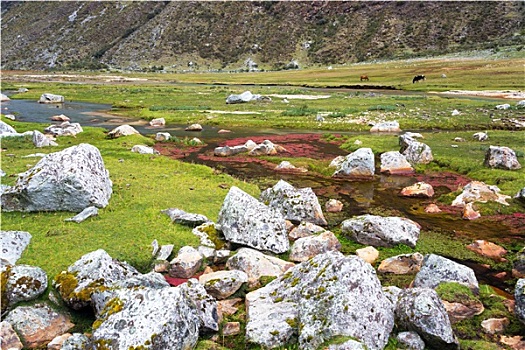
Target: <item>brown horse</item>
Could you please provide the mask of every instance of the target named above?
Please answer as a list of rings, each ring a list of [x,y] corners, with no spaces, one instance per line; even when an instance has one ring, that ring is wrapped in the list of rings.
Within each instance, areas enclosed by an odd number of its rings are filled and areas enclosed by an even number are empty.
[[[361,83],[363,81],[369,81],[369,77],[366,75],[361,75],[360,78]]]

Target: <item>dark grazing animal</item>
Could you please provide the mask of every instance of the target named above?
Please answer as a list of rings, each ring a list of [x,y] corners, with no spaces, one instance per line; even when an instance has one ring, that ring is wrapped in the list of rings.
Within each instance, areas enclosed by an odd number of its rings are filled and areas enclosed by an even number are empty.
[[[366,75],[361,75],[360,78],[361,83],[363,81],[369,81],[369,77]]]
[[[423,80],[423,81],[425,80],[425,76],[423,75],[416,75],[413,79],[413,83],[419,82],[419,81]]]

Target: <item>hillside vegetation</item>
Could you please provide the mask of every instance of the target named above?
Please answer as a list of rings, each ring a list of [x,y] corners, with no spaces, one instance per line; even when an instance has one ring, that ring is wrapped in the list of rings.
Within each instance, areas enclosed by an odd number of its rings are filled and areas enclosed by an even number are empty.
[[[525,4],[521,2],[277,2],[264,1],[236,2],[172,2],[168,1],[114,2],[40,2],[2,1],[2,50],[1,55],[2,69],[63,69],[108,67],[139,70],[148,69],[184,70],[192,62],[191,69],[236,69],[247,68],[246,61],[250,60],[258,64],[258,69],[282,69],[294,59],[301,67],[356,62],[374,59],[404,58],[473,49],[494,49],[511,45],[521,49],[525,40]]]

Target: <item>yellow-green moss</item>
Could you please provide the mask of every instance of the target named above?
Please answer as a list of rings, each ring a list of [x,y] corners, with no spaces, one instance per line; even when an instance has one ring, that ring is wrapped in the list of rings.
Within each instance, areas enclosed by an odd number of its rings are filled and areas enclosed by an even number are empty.
[[[11,272],[11,266],[9,265],[5,267],[5,271],[2,271],[1,274],[1,312],[3,313],[7,308],[8,303],[7,296],[7,283],[9,276]]]
[[[96,329],[113,314],[120,312],[123,309],[124,303],[120,298],[116,297],[108,301],[108,302],[104,307],[101,312],[100,317],[94,322],[92,327],[94,331]]]

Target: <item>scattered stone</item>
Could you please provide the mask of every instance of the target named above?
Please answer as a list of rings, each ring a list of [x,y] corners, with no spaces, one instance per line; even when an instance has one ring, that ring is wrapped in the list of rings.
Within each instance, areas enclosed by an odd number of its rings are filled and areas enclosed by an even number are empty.
[[[45,304],[37,304],[33,306],[20,306],[11,311],[4,320],[10,323],[23,340],[24,348],[36,348],[45,346],[53,339],[57,336],[65,333],[74,326],[66,315],[57,312]]]
[[[188,213],[183,210],[176,208],[167,209],[160,211],[169,216],[172,222],[192,227],[196,227],[201,225],[205,223],[209,223],[211,221],[205,216],[200,214]]]
[[[54,338],[49,344],[48,342],[47,349],[50,350],[61,350],[62,348],[63,343],[70,337],[73,335],[69,333],[64,333],[66,334],[59,335]]]
[[[203,256],[199,251],[194,248],[189,246],[185,246],[180,249],[176,257],[170,263],[169,273],[170,277],[181,278],[189,278],[195,275],[202,265],[203,260]]]
[[[234,314],[240,309],[234,305],[239,304],[244,301],[243,299],[239,298],[232,298],[234,299],[230,299],[220,300],[218,302],[218,311],[221,316],[220,318],[223,316],[229,316]]]
[[[173,251],[174,245],[172,244],[168,244],[170,245],[162,245],[158,251],[154,254],[154,258],[158,260],[168,260],[171,255]]]
[[[456,109],[454,109],[451,113],[452,116],[457,116],[461,114],[461,112],[460,112]]]
[[[196,305],[200,321],[200,333],[203,334],[211,332],[217,332],[219,329],[219,313],[217,300],[208,293],[203,285],[199,283],[197,279],[191,279],[178,287],[182,289]]]
[[[216,133],[221,134],[230,133],[233,131],[225,129],[221,129]]]
[[[367,347],[362,343],[355,340],[350,339],[341,344],[332,344],[328,346],[327,350],[367,350]]]
[[[47,93],[43,93],[38,101],[38,103],[52,104],[53,103],[63,103],[65,99],[64,100],[64,96]]]
[[[275,170],[279,171],[283,171],[302,172],[307,172],[308,170],[302,167],[298,168],[292,164],[288,161],[283,161],[277,166],[276,166]]]
[[[396,324],[402,329],[416,331],[423,339],[428,347],[440,349],[459,349],[459,343],[455,336],[447,313],[440,298],[433,289],[423,288],[412,288],[401,291],[395,310]]]
[[[241,94],[237,95],[233,94],[229,95],[226,100],[226,104],[233,104],[250,102],[250,101],[258,99],[261,95],[253,95],[250,91],[246,91]]]
[[[478,132],[474,134],[473,133],[473,138],[476,140],[481,142],[484,141],[488,140],[488,134],[483,132]]]
[[[491,168],[495,168],[507,170],[516,170],[522,168],[516,156],[515,152],[511,149],[507,147],[490,146],[485,155],[484,165]]]
[[[429,198],[433,196],[434,195],[434,191],[432,186],[431,185],[424,182],[417,182],[417,183],[411,186],[403,188],[401,192],[402,197],[403,196],[412,197],[418,197]]]
[[[20,339],[17,334],[14,330],[10,323],[5,321],[0,322],[0,330],[1,350],[20,350],[23,348],[23,344],[21,343]]]
[[[118,126],[118,127],[108,132],[108,137],[111,138],[117,138],[125,136],[134,135],[140,135],[140,134],[136,129],[129,125],[125,124],[125,125]]]
[[[317,255],[323,253],[334,250],[338,250],[341,248],[341,244],[335,235],[329,231],[325,231],[318,235],[300,238],[295,241],[291,249],[289,260],[297,262],[304,262]]]
[[[199,278],[199,282],[203,285],[207,292],[218,300],[223,300],[234,294],[236,291],[240,289],[243,284],[248,282],[248,276],[245,272],[238,270],[222,270],[224,271],[219,271],[201,275]]]
[[[478,300],[472,300],[461,302],[449,302],[445,300],[442,300],[444,306],[447,311],[450,320],[452,324],[454,324],[463,320],[472,318],[473,317],[482,314],[485,309],[482,303]]]
[[[238,322],[228,322],[224,324],[222,331],[223,336],[230,336],[237,335],[241,333],[240,323]]]
[[[88,218],[91,217],[98,216],[98,208],[93,206],[91,206],[86,208],[81,212],[75,216],[70,218],[66,218],[65,221],[69,222],[73,222],[80,223],[84,221]]]
[[[335,199],[331,199],[325,203],[325,210],[332,213],[341,212],[343,207],[343,203],[340,201]]]
[[[202,131],[203,127],[199,124],[195,123],[196,124],[192,124],[185,128],[185,131],[194,131],[199,132],[197,131]]]
[[[198,237],[199,237],[201,245],[209,247],[216,249],[217,248],[215,244],[211,239],[209,235],[209,234],[218,235],[218,231],[216,227],[215,223],[208,221],[194,228],[193,227],[192,233]]]
[[[395,121],[387,121],[385,122],[377,123],[377,124],[373,126],[370,130],[370,132],[401,132],[400,125],[399,127],[399,122]]]
[[[293,241],[298,239],[301,238],[310,236],[326,231],[326,229],[320,226],[313,224],[309,222],[301,222],[298,226],[294,227],[289,231],[288,238]]]
[[[51,153],[44,157],[31,169],[19,175],[16,184],[2,194],[1,200],[4,211],[63,211],[80,212],[89,206],[104,207],[108,205],[112,192],[112,183],[99,150],[94,146],[87,144],[80,144],[55,153]]]
[[[249,246],[257,249],[270,251],[279,254],[288,251],[289,245],[284,218],[279,210],[267,206],[257,200],[245,192],[232,185],[227,195],[220,210],[218,217],[218,222],[225,237],[228,241]]]
[[[420,226],[410,219],[398,217],[384,217],[367,214],[343,221],[341,225],[341,232],[349,236],[356,241],[362,244],[376,246],[391,247],[398,244],[405,244],[414,248],[419,237],[420,230]]]
[[[214,155],[217,156],[222,157],[226,157],[234,155],[241,153],[244,153],[249,151],[247,147],[244,145],[238,145],[240,146],[228,147],[230,146],[216,147],[214,150]]]
[[[503,318],[493,318],[484,320],[480,323],[485,333],[493,334],[502,333],[505,329],[510,323],[509,319],[505,317]]]
[[[454,137],[454,142],[466,142],[466,141],[465,139],[460,137],[456,137],[455,139]]]
[[[14,120],[12,121],[16,120],[16,119],[15,115],[11,114],[8,114],[4,115],[5,118],[10,120]]]
[[[457,282],[470,288],[474,293],[478,293],[479,287],[474,271],[470,268],[438,255],[430,254],[425,256],[422,267],[417,274],[413,283],[414,287],[429,288],[435,289],[440,284],[444,282]]]
[[[356,255],[361,258],[368,263],[373,265],[378,258],[379,256],[379,252],[374,247],[370,246],[367,247],[359,249],[356,250]]]
[[[23,88],[20,88],[16,91],[19,93],[24,93],[29,91],[29,89],[25,88],[21,87]]]
[[[149,123],[150,126],[155,127],[160,127],[165,126],[166,123],[164,118],[154,118],[156,119],[152,119]]]
[[[432,203],[433,204],[430,204],[426,207],[425,207],[424,211],[427,213],[438,213],[442,211],[436,204]]]
[[[516,104],[517,107],[520,108],[524,108],[525,106],[525,100],[520,100],[522,101],[518,101]]]
[[[59,145],[50,138],[40,132],[36,130],[33,131],[32,141],[35,147],[39,148],[53,146],[57,146]]]
[[[5,285],[1,287],[6,290],[5,291],[8,303],[10,306],[22,301],[30,301],[35,299],[39,296],[44,293],[48,285],[48,280],[47,275],[44,270],[39,267],[24,265],[15,265],[7,268],[5,273],[7,278]]]
[[[463,188],[463,192],[454,199],[451,206],[464,206],[468,203],[478,202],[485,203],[488,201],[494,201],[500,203],[504,205],[510,205],[505,201],[511,198],[510,196],[504,195],[499,194],[500,190],[498,187],[493,185],[491,186],[479,181],[472,181]]]
[[[415,171],[411,164],[407,161],[406,157],[397,151],[390,151],[381,154],[381,165],[380,172],[392,175],[396,175],[411,174],[415,172]]]
[[[416,252],[412,254],[404,254],[391,257],[386,259],[382,261],[378,268],[378,272],[382,273],[403,274],[414,274],[420,271],[424,258],[422,254]]]
[[[515,256],[515,260],[514,260],[512,272],[512,276],[516,278],[525,278],[525,248],[522,248]]]
[[[78,123],[71,123],[68,121],[66,121],[58,125],[51,125],[45,128],[44,131],[51,134],[55,136],[74,136],[82,132],[83,132],[83,130],[82,126]]]
[[[369,178],[374,176],[375,170],[375,166],[374,155],[371,148],[361,148],[346,156],[344,161],[340,165],[337,169],[332,176],[334,177],[339,176],[344,176]]]
[[[142,145],[136,145],[131,148],[131,152],[142,154],[159,154],[159,152],[153,148],[148,146]]]
[[[505,103],[507,104],[503,104],[497,105],[496,104],[495,109],[502,110],[506,110],[510,108],[511,107],[510,104]]]
[[[23,231],[0,231],[0,259],[7,261],[10,265],[15,265],[17,261],[21,256],[24,251],[28,245],[32,237],[30,233]]]
[[[295,264],[269,255],[266,255],[256,250],[248,248],[240,248],[236,254],[229,258],[226,264],[226,268],[233,270],[239,270],[245,272],[248,277],[249,284],[252,285],[264,276],[277,277],[283,274]]]
[[[492,259],[499,262],[503,261],[507,261],[503,256],[507,254],[507,251],[502,247],[491,242],[483,240],[477,240],[471,244],[466,246],[466,248],[478,254]]]
[[[171,138],[171,134],[167,132],[158,132],[157,134],[156,132],[155,140],[161,142],[163,141],[167,141]]]
[[[401,152],[406,158],[409,163],[413,165],[420,164],[426,164],[430,163],[433,159],[431,148],[427,145],[418,141],[414,141],[409,144],[407,148],[401,151]]]
[[[279,179],[278,183],[262,192],[260,196],[260,200],[271,208],[280,211],[284,218],[293,222],[310,222],[317,225],[328,225],[316,195],[311,188],[305,188],[297,189],[287,182]]]
[[[62,121],[60,122],[70,121],[70,118],[63,114],[59,114],[61,115],[55,115],[50,118],[53,121]]]
[[[417,332],[411,331],[406,332],[401,332],[397,335],[396,339],[398,342],[398,347],[400,346],[401,349],[418,350],[425,350],[425,342],[421,338]]]

